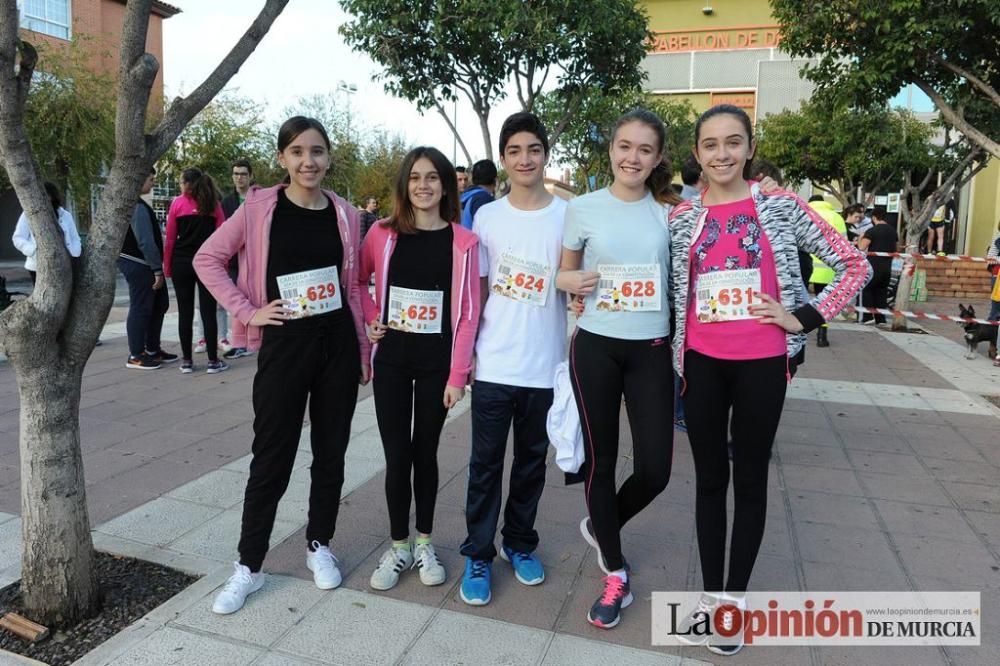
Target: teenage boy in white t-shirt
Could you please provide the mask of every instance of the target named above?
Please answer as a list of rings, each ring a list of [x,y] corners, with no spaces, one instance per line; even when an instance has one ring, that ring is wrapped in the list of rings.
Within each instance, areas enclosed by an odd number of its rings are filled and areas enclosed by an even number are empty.
[[[556,290],[554,280],[559,265],[566,203],[545,190],[543,179],[550,148],[546,130],[535,114],[521,112],[508,117],[502,128],[499,143],[501,162],[512,184],[509,195],[478,209],[472,226],[480,241],[481,294],[485,300],[476,346],[475,384],[472,394],[472,441],[466,507],[468,535],[460,550],[467,560],[459,596],[469,605],[485,605],[491,600],[491,563],[497,552],[494,543],[500,512],[506,441],[513,421],[514,457],[502,531],[501,558],[511,562],[517,580],[526,585],[539,585],[544,579],[544,568],[534,553],[539,540],[534,524],[545,479],[547,446],[546,417],[552,402],[555,368],[564,359],[567,328],[565,294]]]

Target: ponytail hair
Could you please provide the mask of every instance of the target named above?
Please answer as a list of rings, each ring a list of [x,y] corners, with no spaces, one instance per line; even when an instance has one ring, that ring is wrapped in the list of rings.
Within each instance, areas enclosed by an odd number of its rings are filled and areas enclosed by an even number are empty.
[[[733,116],[740,121],[746,131],[748,141],[748,145],[752,146],[754,138],[753,125],[749,115],[742,109],[734,105],[728,104],[720,104],[712,107],[701,114],[697,120],[695,126],[695,144],[697,147],[700,136],[700,131],[702,126],[705,121],[715,116],[724,114]],[[752,155],[748,157],[743,169],[742,176],[744,180],[752,180]]]
[[[182,173],[181,180],[189,186],[189,196],[196,202],[199,214],[209,216],[213,215],[218,204],[218,193],[213,178],[196,167],[188,167]]]
[[[644,183],[656,200],[662,204],[675,205],[681,201],[672,185],[673,175],[666,146],[666,129],[664,123],[657,115],[642,107],[637,107],[619,117],[612,128],[611,139],[612,145],[620,128],[627,124],[634,122],[642,123],[652,129],[657,136],[658,146],[658,152],[661,156],[661,160],[654,168]]]

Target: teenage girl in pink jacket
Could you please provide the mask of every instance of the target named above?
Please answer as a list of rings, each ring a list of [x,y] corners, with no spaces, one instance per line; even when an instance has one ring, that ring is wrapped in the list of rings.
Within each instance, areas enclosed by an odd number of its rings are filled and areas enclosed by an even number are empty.
[[[282,124],[277,141],[279,163],[288,173],[287,184],[251,191],[243,205],[202,246],[193,262],[200,278],[234,320],[234,344],[260,350],[253,385],[254,428],[253,455],[244,503],[238,562],[235,571],[216,599],[212,610],[223,615],[240,609],[247,595],[263,586],[262,566],[278,506],[292,472],[307,402],[310,410],[312,454],[306,561],[320,590],[338,587],[342,578],[328,545],[334,533],[344,475],[345,454],[360,383],[368,383],[370,347],[364,330],[357,275],[359,236],[358,212],[339,196],[320,187],[330,165],[330,141],[323,127],[317,120],[296,116]],[[235,253],[239,258],[239,277],[234,285],[226,266]]]
[[[401,571],[416,563],[423,585],[440,585],[447,577],[430,541],[438,485],[437,446],[448,410],[462,399],[470,371],[480,309],[477,236],[460,225],[456,171],[446,157],[435,148],[419,147],[407,154],[396,181],[394,214],[370,228],[362,248],[359,281],[369,338],[373,343],[373,383],[376,413],[386,459],[386,493],[392,542],[369,581],[373,589],[388,590],[397,584]],[[416,540],[413,548],[408,540],[411,495],[416,505]],[[370,297],[367,288],[371,274],[375,273],[375,300]]]

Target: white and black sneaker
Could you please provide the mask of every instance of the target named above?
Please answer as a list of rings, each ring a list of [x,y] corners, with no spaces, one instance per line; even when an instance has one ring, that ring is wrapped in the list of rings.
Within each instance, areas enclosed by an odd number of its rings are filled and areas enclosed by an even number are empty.
[[[370,587],[376,590],[385,591],[395,587],[403,570],[411,568],[414,563],[413,554],[408,546],[406,548],[391,546],[381,556],[377,567],[370,579]]]
[[[731,636],[723,636],[716,629],[709,639],[707,647],[713,653],[725,656],[730,656],[739,652],[744,645],[744,634],[742,630]],[[742,613],[746,608],[745,598],[734,598],[724,594],[720,599],[720,605],[716,610],[717,620],[721,620],[721,628],[729,632],[735,624],[735,613]]]
[[[712,615],[719,604],[719,597],[703,592],[697,606],[684,616],[678,624],[674,638],[685,644],[694,646],[704,644],[708,639],[710,631],[708,629],[711,625]],[[704,631],[692,631],[697,627],[704,629]]]
[[[311,544],[311,550],[307,551],[306,565],[309,570],[313,572],[315,585],[320,589],[325,590],[334,589],[342,583],[342,576],[337,565],[337,560],[328,547],[314,540]]]
[[[446,578],[446,572],[432,545],[428,543],[426,544],[418,544],[413,548],[414,562],[412,566],[417,567],[421,583],[427,586],[434,586],[442,584]]]

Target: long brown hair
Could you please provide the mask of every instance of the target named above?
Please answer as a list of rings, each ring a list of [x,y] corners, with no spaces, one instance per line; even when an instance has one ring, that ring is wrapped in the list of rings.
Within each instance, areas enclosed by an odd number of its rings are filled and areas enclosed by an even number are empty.
[[[619,130],[624,125],[634,122],[642,123],[652,129],[657,136],[658,148],[661,158],[645,181],[646,186],[650,191],[655,199],[662,204],[677,205],[681,200],[672,187],[673,176],[666,144],[666,129],[664,123],[657,115],[646,109],[638,107],[619,117],[612,129],[611,135],[612,145]]]
[[[409,184],[410,174],[416,161],[425,157],[435,166],[442,185],[443,193],[439,206],[439,214],[443,220],[453,223],[459,222],[460,211],[456,171],[450,161],[436,147],[420,146],[410,151],[403,160],[398,173],[394,189],[394,208],[392,214],[385,223],[398,234],[415,234],[417,230],[412,204],[409,198]]]
[[[199,214],[209,216],[213,215],[218,204],[218,192],[212,177],[195,167],[190,167],[183,170],[181,180],[189,186],[189,196],[196,202]]]

